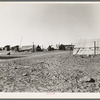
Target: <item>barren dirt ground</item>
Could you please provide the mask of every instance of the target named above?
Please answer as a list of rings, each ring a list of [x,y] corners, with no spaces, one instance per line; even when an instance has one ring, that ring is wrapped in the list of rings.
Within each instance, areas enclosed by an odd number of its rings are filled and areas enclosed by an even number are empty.
[[[22,53],[24,54],[19,53],[16,55],[24,55],[25,57],[18,58],[6,60],[5,59],[0,61],[0,91],[3,92],[100,92],[100,55],[92,57],[73,56],[72,57],[68,51],[55,51],[53,52],[46,52],[28,53]]]

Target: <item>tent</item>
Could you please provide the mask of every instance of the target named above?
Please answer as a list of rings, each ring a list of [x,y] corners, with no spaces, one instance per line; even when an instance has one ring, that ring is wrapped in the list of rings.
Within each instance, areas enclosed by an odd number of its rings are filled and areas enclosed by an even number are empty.
[[[73,55],[77,55],[75,54],[80,55],[93,55],[100,54],[100,39],[96,39],[86,40],[87,39],[83,40],[77,41],[79,42],[75,44],[73,52]]]

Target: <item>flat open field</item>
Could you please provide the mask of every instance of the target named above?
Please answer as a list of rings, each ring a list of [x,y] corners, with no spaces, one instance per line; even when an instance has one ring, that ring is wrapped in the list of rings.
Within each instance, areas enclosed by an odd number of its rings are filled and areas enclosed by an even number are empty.
[[[100,55],[92,57],[73,56],[72,57],[68,51],[55,51],[51,52],[46,52],[26,53],[18,53],[6,56],[9,58],[13,57],[13,56],[16,58],[12,59],[2,59],[2,57],[6,57],[5,55],[1,56],[0,67],[0,91],[3,92],[100,92]],[[22,56],[18,58],[17,58],[14,56]]]

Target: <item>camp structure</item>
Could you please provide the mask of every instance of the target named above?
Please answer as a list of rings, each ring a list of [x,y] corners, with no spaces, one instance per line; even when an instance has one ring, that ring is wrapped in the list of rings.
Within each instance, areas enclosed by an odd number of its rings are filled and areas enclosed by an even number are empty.
[[[75,45],[71,45],[73,44],[69,45],[65,45],[65,49],[68,50],[73,50]]]
[[[0,51],[4,50],[3,49],[3,47],[0,47]]]
[[[49,51],[53,51],[54,49],[55,48],[51,46],[53,45],[49,45],[47,49]]]
[[[18,45],[11,47],[11,50],[14,51],[19,51],[19,45]]]
[[[32,51],[33,47],[32,45],[25,45],[27,46],[22,46],[20,49],[21,53],[22,52],[28,51],[28,52]]]
[[[10,51],[10,45],[7,45],[3,47],[3,50],[8,51]]]
[[[83,39],[85,40],[81,40],[76,43],[74,47],[73,54],[74,55],[95,55],[100,54],[100,39],[88,39],[90,40]]]
[[[36,48],[36,51],[44,51],[40,48],[42,47],[38,45]]]
[[[74,45],[70,44],[71,45],[65,45],[61,44],[60,46],[59,44],[59,50],[65,50],[69,51],[74,49]]]

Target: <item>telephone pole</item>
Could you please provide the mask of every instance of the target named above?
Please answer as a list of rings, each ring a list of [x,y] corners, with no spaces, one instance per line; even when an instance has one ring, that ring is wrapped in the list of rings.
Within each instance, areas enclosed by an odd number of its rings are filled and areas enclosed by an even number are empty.
[[[22,38],[21,36],[20,45],[21,47],[22,42]]]

